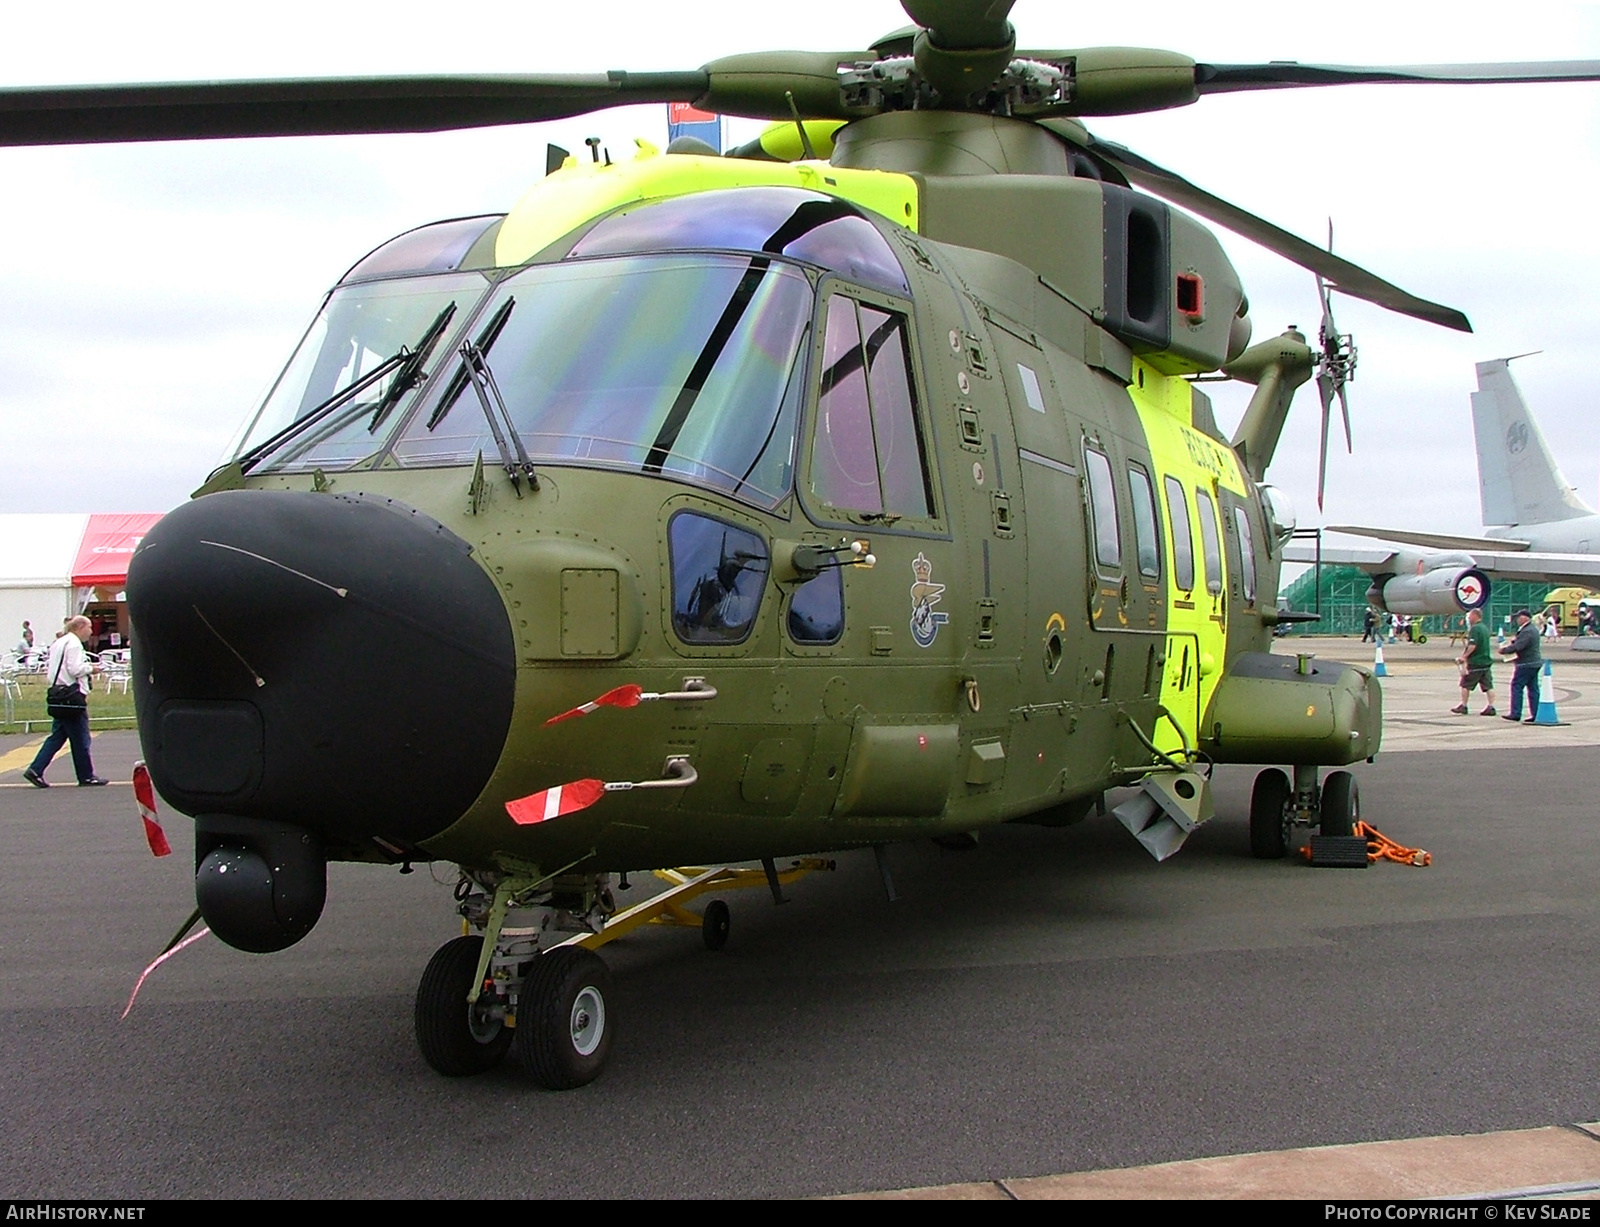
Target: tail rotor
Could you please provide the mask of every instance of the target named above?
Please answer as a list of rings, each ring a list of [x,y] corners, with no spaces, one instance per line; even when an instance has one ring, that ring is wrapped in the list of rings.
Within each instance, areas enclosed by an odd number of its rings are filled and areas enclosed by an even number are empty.
[[[1339,333],[1333,318],[1330,287],[1319,273],[1317,282],[1322,314],[1318,335],[1320,352],[1316,379],[1321,403],[1321,427],[1317,499],[1319,511],[1323,508],[1331,410],[1335,397],[1339,403],[1348,455],[1353,449],[1346,386],[1354,378],[1357,362],[1357,351],[1352,334]],[[1330,218],[1328,232],[1328,249],[1331,255],[1333,247],[1332,223]]]

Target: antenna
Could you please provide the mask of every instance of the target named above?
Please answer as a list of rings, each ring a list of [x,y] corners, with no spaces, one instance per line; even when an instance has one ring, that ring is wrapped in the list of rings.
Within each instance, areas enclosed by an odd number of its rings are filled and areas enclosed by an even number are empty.
[[[806,160],[817,160],[817,155],[799,114],[792,91],[785,90],[785,98],[799,136],[800,143]]]

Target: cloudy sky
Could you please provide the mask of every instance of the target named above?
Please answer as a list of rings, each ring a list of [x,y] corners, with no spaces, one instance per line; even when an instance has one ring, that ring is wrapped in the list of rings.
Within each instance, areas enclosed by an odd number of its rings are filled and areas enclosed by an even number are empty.
[[[589,134],[624,152],[634,136],[664,141],[664,107],[606,112],[578,121],[454,134],[0,150],[0,512],[166,509],[181,501],[215,464],[290,352],[325,289],[357,258],[393,233],[436,218],[507,209],[542,170],[547,139],[577,150]],[[1571,481],[1593,506],[1600,472],[1589,362],[1600,317],[1600,84],[1503,87],[1361,87],[1218,97],[1166,114],[1092,122],[1092,128],[1293,231],[1318,241],[1332,215],[1339,252],[1414,293],[1465,309],[1478,331],[1465,337],[1343,299],[1335,303],[1340,326],[1356,335],[1361,361],[1352,391],[1356,454],[1331,458],[1326,516],[1315,512],[1316,397],[1303,391],[1271,475],[1300,505],[1302,523],[1358,521],[1472,532],[1480,523],[1469,411],[1474,361],[1542,349],[1514,368]],[[692,68],[715,56],[764,48],[852,49],[905,22],[888,0],[815,0],[795,7],[723,0],[675,5],[614,0],[563,6],[483,0],[470,6],[285,0],[247,10],[155,0],[135,6],[91,3],[10,13],[0,52],[0,84],[445,72],[522,72]],[[1019,0],[1012,14],[1024,47],[1148,44],[1219,63],[1274,59],[1371,64],[1600,58],[1600,7],[1564,4],[1229,5],[1107,5]],[[1296,322],[1314,335],[1317,307],[1312,276],[1225,233],[1251,299],[1258,340]],[[1225,426],[1235,422],[1245,398],[1224,388],[1216,393]]]

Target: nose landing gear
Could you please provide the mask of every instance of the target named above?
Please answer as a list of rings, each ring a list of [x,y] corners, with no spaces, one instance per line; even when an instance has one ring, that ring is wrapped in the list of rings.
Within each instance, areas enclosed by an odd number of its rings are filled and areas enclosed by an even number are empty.
[[[683,905],[703,893],[767,885],[775,890],[814,871],[834,868],[833,861],[807,857],[784,870],[740,868],[659,869],[654,872],[669,888],[619,913],[614,906],[609,873],[540,875],[530,865],[525,873],[464,872],[456,897],[465,923],[483,933],[455,938],[437,951],[424,971],[415,1002],[415,1030],[423,1057],[438,1073],[454,1077],[486,1072],[512,1051],[536,1085],[552,1090],[572,1090],[597,1078],[608,1058],[615,1030],[610,969],[592,950],[649,923],[699,927],[708,950],[720,950],[731,927],[727,904],[714,899],[699,916]],[[535,922],[514,927],[504,923],[514,910]],[[562,932],[573,935],[541,950],[541,942]]]

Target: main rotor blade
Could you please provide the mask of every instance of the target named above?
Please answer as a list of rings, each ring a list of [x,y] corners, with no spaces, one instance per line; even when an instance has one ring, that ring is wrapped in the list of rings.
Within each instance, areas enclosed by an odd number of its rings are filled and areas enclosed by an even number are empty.
[[[694,102],[707,93],[710,79],[704,69],[684,72],[638,73],[620,71],[583,75],[500,75],[332,78],[0,89],[0,145],[35,145],[301,135],[425,132],[565,118],[609,107],[641,103]]]
[[[1357,84],[1503,84],[1600,80],[1600,60],[1571,61],[1379,66],[1349,66],[1304,64],[1288,61],[1259,64],[1196,64],[1195,85],[1199,94]]]
[[[1194,185],[1187,180],[1120,145],[1091,137],[1089,151],[1110,163],[1126,177],[1130,183],[1172,201],[1328,279],[1334,289],[1399,313],[1461,331],[1472,332],[1471,324],[1463,312],[1412,295],[1360,267],[1330,253]]]

